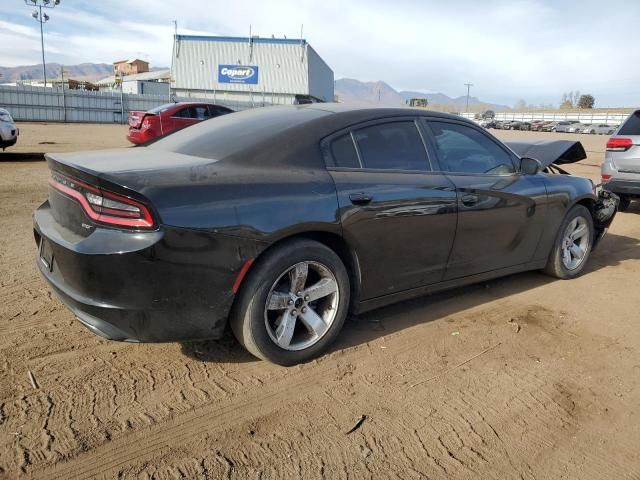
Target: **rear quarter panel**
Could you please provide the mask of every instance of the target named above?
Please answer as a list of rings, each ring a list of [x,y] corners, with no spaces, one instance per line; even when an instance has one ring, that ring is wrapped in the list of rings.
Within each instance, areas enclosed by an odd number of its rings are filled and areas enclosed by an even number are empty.
[[[590,180],[582,177],[567,175],[543,174],[547,193],[547,218],[545,228],[536,252],[535,259],[542,259],[548,257],[550,251],[556,238],[558,230],[563,220],[570,209],[576,204],[586,199],[595,201],[596,197],[592,191],[593,186]]]

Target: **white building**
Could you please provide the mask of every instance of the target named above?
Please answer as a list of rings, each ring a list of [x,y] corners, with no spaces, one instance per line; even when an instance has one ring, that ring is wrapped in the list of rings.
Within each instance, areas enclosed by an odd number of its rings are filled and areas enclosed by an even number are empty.
[[[248,102],[254,104],[280,104],[307,103],[311,101],[334,101],[334,77],[331,69],[304,39],[175,35],[171,72],[171,91],[177,96],[186,97],[210,98],[219,103]]]
[[[136,74],[117,76],[112,75],[95,82],[101,91],[120,91],[120,79],[122,78],[122,93],[141,94],[166,95],[168,97],[170,93],[169,81],[170,75],[170,70],[166,69],[162,70],[157,70]]]

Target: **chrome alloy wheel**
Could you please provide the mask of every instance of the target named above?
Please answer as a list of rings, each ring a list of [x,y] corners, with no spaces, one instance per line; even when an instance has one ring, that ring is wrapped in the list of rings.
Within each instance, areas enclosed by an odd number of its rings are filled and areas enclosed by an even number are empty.
[[[571,221],[566,227],[564,237],[561,244],[562,256],[563,266],[569,270],[574,270],[580,266],[585,259],[591,239],[589,225],[584,217],[578,216]]]
[[[267,297],[264,315],[267,331],[272,341],[285,350],[303,350],[317,343],[328,331],[336,318],[339,300],[339,290],[338,283],[333,273],[325,266],[317,262],[310,261],[297,263],[281,274],[271,288]]]

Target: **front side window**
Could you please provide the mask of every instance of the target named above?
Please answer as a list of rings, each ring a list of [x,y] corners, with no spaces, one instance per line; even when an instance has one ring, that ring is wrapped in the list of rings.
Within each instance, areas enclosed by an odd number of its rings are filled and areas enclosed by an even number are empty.
[[[443,168],[448,172],[476,174],[497,174],[502,175],[516,172],[510,155],[503,149],[483,133],[473,128],[464,125],[434,121],[429,123],[434,136],[437,152]]]
[[[426,150],[419,133],[416,124],[412,121],[400,121],[374,125],[354,131],[354,137],[357,143],[363,168],[402,170],[430,170],[429,162]]]

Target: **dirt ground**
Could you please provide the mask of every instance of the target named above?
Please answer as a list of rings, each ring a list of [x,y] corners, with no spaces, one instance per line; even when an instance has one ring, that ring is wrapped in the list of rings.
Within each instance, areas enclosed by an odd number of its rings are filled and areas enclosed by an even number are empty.
[[[47,172],[44,162],[0,162],[0,478],[29,477],[47,479],[98,478],[335,478],[640,479],[640,261],[640,208],[618,215],[609,233],[592,257],[585,275],[573,281],[556,281],[537,272],[525,273],[392,306],[350,319],[332,353],[305,365],[285,369],[251,358],[230,336],[218,342],[183,344],[129,344],[106,341],[90,333],[54,298],[36,270],[30,212],[45,199]],[[24,152],[125,146],[124,128],[89,125],[23,125],[19,148]],[[581,135],[590,157],[571,171],[597,178],[606,138]],[[570,138],[562,134],[496,132],[501,137]]]

